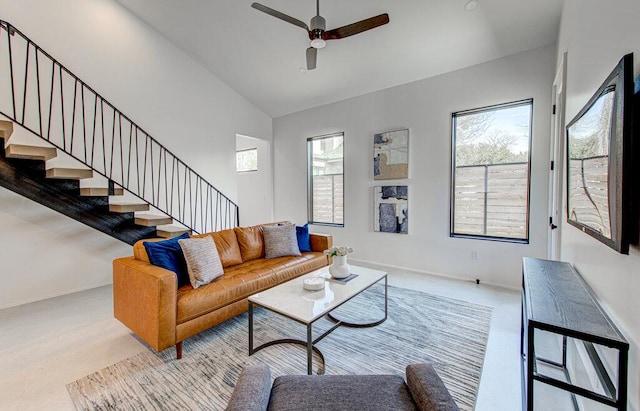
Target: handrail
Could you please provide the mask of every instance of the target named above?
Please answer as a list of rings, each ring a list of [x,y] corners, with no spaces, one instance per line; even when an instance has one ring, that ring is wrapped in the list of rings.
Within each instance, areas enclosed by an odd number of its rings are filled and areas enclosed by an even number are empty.
[[[152,137],[88,85],[8,22],[0,20],[0,113],[92,169],[109,180],[110,186],[115,183],[197,233],[215,231],[239,225],[239,213],[237,205]]]

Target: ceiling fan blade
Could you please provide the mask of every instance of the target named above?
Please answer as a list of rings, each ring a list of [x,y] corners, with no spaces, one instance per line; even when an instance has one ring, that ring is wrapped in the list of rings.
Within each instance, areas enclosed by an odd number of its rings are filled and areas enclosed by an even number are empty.
[[[317,56],[317,49],[312,47],[308,47],[306,51],[307,70],[312,70],[316,68]]]
[[[251,7],[255,9],[263,12],[277,18],[289,23],[300,27],[308,31],[309,31],[308,25],[302,21],[270,8],[261,4],[255,2],[251,4]]]
[[[386,13],[354,23],[334,29],[325,32],[323,36],[325,40],[339,39],[351,36],[389,23],[389,17]]]

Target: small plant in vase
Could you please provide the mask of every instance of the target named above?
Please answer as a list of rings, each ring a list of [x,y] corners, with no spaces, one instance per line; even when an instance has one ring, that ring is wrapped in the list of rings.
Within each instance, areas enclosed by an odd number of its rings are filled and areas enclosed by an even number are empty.
[[[342,247],[332,246],[332,247],[324,251],[324,254],[328,256],[333,258],[333,264],[329,267],[329,271],[334,278],[347,278],[350,274],[350,268],[347,262],[347,254],[348,254],[354,251],[351,247]]]

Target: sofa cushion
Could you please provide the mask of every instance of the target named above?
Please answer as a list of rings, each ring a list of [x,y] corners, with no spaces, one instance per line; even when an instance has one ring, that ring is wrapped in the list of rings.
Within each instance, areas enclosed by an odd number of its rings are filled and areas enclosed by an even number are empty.
[[[298,247],[300,252],[312,252],[310,241],[310,237],[309,233],[308,224],[301,226],[296,226],[296,232]]]
[[[223,266],[225,268],[242,263],[242,258],[236,235],[233,229],[227,229],[220,231],[196,235],[192,238],[201,238],[209,236],[214,240],[217,249]]]
[[[271,259],[256,259],[225,269],[225,274],[212,282],[195,289],[189,284],[178,289],[177,302],[177,325],[185,322],[196,318],[222,307],[247,298],[251,295],[264,290],[301,275],[326,266],[327,262],[326,257],[321,253],[314,252],[295,257],[282,257]]]
[[[189,234],[185,233],[177,237],[161,241],[145,241],[142,243],[148,257],[149,262],[154,265],[167,269],[176,273],[178,280],[178,286],[189,284],[190,281],[186,262],[181,248],[179,244],[180,240],[189,238]]]
[[[272,387],[268,410],[280,411],[307,410],[321,411],[346,410],[416,410],[411,394],[402,377],[391,375],[285,375],[276,378]]]
[[[223,268],[214,242],[211,237],[205,237],[203,238],[192,238],[179,240],[179,244],[182,249],[187,265],[190,282],[194,289],[209,283],[224,273]]]
[[[238,227],[234,228],[243,261],[247,261],[260,258],[264,258],[265,252],[262,226],[253,226],[251,227]]]
[[[301,254],[298,246],[295,225],[291,224],[283,224],[281,225],[269,225],[263,227],[263,232],[265,248],[265,257],[267,259],[285,256],[298,256]]]

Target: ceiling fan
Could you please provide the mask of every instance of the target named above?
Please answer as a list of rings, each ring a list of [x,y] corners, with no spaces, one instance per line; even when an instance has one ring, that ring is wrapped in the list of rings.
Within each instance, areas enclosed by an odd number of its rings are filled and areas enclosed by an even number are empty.
[[[316,68],[317,54],[317,50],[326,46],[326,40],[333,40],[348,37],[383,25],[389,23],[389,16],[385,13],[341,27],[326,31],[326,19],[319,14],[319,0],[316,0],[317,10],[317,15],[310,20],[310,27],[302,21],[256,2],[252,3],[251,7],[284,21],[302,28],[306,30],[311,41],[310,46],[306,51],[307,70],[312,70]]]

